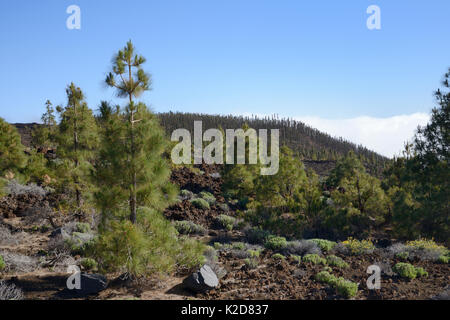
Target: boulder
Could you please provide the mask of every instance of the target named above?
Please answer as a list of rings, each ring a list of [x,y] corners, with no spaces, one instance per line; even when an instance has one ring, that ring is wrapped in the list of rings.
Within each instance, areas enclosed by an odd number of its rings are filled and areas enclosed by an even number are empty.
[[[218,277],[209,265],[203,265],[200,269],[192,274],[183,281],[184,286],[188,289],[194,292],[199,293],[203,293],[213,289],[217,287],[219,283]]]

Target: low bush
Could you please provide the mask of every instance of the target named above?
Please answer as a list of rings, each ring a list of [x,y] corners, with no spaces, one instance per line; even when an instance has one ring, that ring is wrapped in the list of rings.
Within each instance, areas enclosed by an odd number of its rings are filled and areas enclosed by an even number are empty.
[[[210,209],[210,207],[209,203],[205,200],[201,198],[196,198],[191,200],[190,199],[191,204],[195,206],[196,208],[206,210]]]
[[[256,249],[256,250],[251,249],[247,251],[249,252],[249,253],[252,258],[258,258],[260,255],[261,251],[260,249]]]
[[[19,183],[15,180],[12,180],[7,183],[6,189],[7,193],[14,196],[24,195],[28,195],[40,197],[44,197],[47,193],[47,191],[43,188],[35,184],[23,185]]]
[[[421,267],[417,267],[416,270],[417,276],[420,277],[426,277],[428,276],[428,272],[423,268]]]
[[[336,289],[337,293],[347,298],[351,298],[357,295],[358,289],[358,284],[340,277],[338,278],[331,274],[327,271],[322,271],[315,275],[317,276],[314,278],[321,283],[325,283]]]
[[[403,278],[414,279],[418,276],[420,277],[423,276],[428,276],[428,273],[421,267],[416,268],[412,265],[408,263],[404,263],[400,262],[401,263],[398,263],[394,266],[393,271]]]
[[[326,257],[326,261],[328,265],[333,266],[340,268],[348,268],[349,266],[349,264],[339,257],[334,255],[330,255]]]
[[[269,236],[264,244],[264,246],[268,249],[276,251],[285,249],[287,245],[287,241],[284,237],[276,236],[272,236]]]
[[[206,262],[203,254],[205,250],[205,245],[194,239],[187,237],[178,237],[178,233],[175,228],[161,213],[149,208],[141,207],[138,210],[138,223],[134,224],[127,220],[118,221],[114,220],[107,221],[101,226],[99,236],[95,243],[94,250],[94,256],[99,263],[99,267],[102,271],[127,272],[136,276],[157,273],[169,273],[178,268],[191,270]]]
[[[203,226],[196,224],[195,223],[191,221],[184,220],[182,221],[176,221],[174,222],[174,226],[179,233],[184,235],[195,234],[199,235],[203,235],[207,233],[207,231]]]
[[[290,259],[297,263],[297,264],[301,264],[302,259],[301,256],[292,254],[290,255]]]
[[[332,250],[336,245],[337,243],[333,241],[322,239],[312,239],[308,240],[316,244],[323,252],[327,252]]]
[[[229,231],[233,230],[234,226],[235,226],[236,220],[235,218],[227,215],[222,214],[217,217],[217,222],[220,227],[225,229]]]
[[[22,290],[14,285],[15,284],[9,284],[5,281],[4,280],[0,280],[0,301],[3,300],[23,300],[24,296]]]
[[[181,189],[180,195],[182,199],[186,199],[189,200],[193,198],[194,196],[193,192],[189,191],[190,190],[183,189],[182,191]]]
[[[213,205],[216,201],[216,199],[213,194],[212,194],[209,192],[203,191],[199,193],[199,197],[205,200],[209,205]]]
[[[349,238],[341,243],[347,248],[348,250],[349,248],[350,253],[354,255],[367,254],[372,253],[375,248],[371,240],[359,240],[351,238]]]
[[[244,261],[244,262],[247,267],[247,268],[252,269],[253,269],[257,268],[259,263],[258,259],[254,258],[246,258]]]
[[[96,271],[98,267],[98,264],[94,259],[90,258],[83,258],[81,261],[81,265],[85,270],[90,271]]]
[[[12,253],[13,252],[2,251],[0,255],[3,256],[4,266],[4,271],[11,272],[19,272],[23,273],[30,272],[34,271],[38,266],[38,262],[35,258],[20,254]]]
[[[311,263],[315,265],[320,264],[325,265],[327,264],[327,260],[326,259],[321,257],[317,254],[308,254],[304,256],[302,260],[305,262]]]
[[[284,260],[285,258],[285,256],[281,254],[277,253],[272,255],[272,259],[279,260]]]
[[[440,257],[439,255],[438,262],[441,263],[445,264],[449,263],[450,258],[449,256],[441,255]]]
[[[433,239],[429,240],[425,239],[418,239],[420,240],[408,241],[406,244],[407,247],[412,247],[418,249],[438,250],[439,251],[445,252],[447,251],[446,247],[443,246],[436,243]]]
[[[232,248],[236,250],[244,250],[246,247],[245,243],[241,242],[233,242],[232,244]]]
[[[86,223],[83,223],[80,222],[76,223],[76,232],[83,233],[90,233],[91,231],[91,229],[90,224]]]
[[[5,263],[2,255],[0,255],[0,272],[6,268],[6,263]]]
[[[410,253],[406,251],[404,252],[400,252],[395,255],[396,258],[403,260],[408,260],[409,254]]]
[[[283,251],[287,254],[291,254],[298,255],[302,256],[306,254],[320,254],[321,252],[319,246],[315,243],[311,241],[307,240],[299,240],[301,241],[295,240],[297,241],[289,241]]]
[[[358,284],[354,282],[345,279],[341,277],[337,279],[335,286],[337,293],[347,298],[350,298],[355,297],[358,291]]]

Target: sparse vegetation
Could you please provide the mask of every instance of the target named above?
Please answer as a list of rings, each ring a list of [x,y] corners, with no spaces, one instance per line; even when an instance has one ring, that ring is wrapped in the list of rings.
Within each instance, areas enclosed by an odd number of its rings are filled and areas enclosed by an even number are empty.
[[[174,225],[176,229],[180,234],[187,235],[192,234],[203,235],[207,233],[207,230],[202,226],[194,223],[190,221],[182,220],[184,221],[176,221],[175,220]]]
[[[340,277],[338,278],[331,274],[327,271],[320,271],[316,276],[316,280],[322,283],[325,283],[336,289],[337,293],[347,298],[351,298],[357,295],[358,289],[358,284]]]
[[[233,217],[226,215],[222,214],[218,216],[217,221],[220,227],[225,229],[229,231],[233,230],[234,227],[236,223],[236,219]]]
[[[311,263],[315,265],[320,264],[325,265],[327,264],[327,260],[326,259],[321,257],[317,254],[308,254],[304,256],[303,257],[302,261],[307,263]]]
[[[349,264],[347,263],[341,258],[337,256],[333,255],[330,255],[326,257],[326,263],[330,266],[334,266],[340,268],[348,268],[349,266]]]
[[[287,246],[287,242],[286,238],[277,236],[269,236],[264,244],[266,248],[272,250],[276,251],[285,249]]]
[[[394,266],[393,271],[397,273],[400,276],[404,278],[414,279],[419,276],[419,277],[424,276],[428,276],[428,273],[422,268],[421,267],[417,268],[412,265],[408,263],[404,263],[400,262],[401,263],[398,263]]]
[[[323,252],[328,252],[332,250],[336,245],[337,244],[336,242],[324,239],[312,239],[308,240],[311,241],[317,245]]]
[[[206,210],[210,209],[210,207],[209,203],[205,200],[201,198],[190,199],[191,204],[195,206],[197,208],[201,209]]]
[[[353,239],[351,237],[341,243],[349,250],[351,254],[356,255],[370,253],[375,249],[375,247],[372,242],[373,241],[367,240],[363,240]]]
[[[272,259],[277,260],[285,260],[286,258],[285,256],[279,253],[274,254],[272,255]]]
[[[24,296],[22,290],[14,285],[15,284],[9,284],[5,281],[4,280],[0,280],[0,301],[3,300],[23,300]]]
[[[204,200],[210,205],[213,205],[216,201],[216,199],[213,194],[212,194],[209,192],[203,191],[199,193],[199,197]]]

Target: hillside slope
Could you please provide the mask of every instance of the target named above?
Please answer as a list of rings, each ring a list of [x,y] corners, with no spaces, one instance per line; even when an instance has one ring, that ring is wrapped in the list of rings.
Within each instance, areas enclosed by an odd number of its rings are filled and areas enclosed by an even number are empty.
[[[373,175],[380,176],[383,169],[389,159],[370,150],[361,145],[357,145],[341,138],[336,138],[311,127],[301,122],[290,119],[266,118],[262,119],[255,117],[232,116],[214,115],[190,113],[171,112],[167,113],[159,113],[158,116],[169,138],[174,129],[184,128],[190,131],[193,136],[194,125],[194,121],[202,121],[203,131],[211,128],[234,129],[240,128],[245,124],[254,129],[280,129],[280,144],[288,146],[303,158],[305,166],[312,169],[321,176],[326,176],[334,168],[336,160],[345,155],[350,151],[354,152],[360,157],[368,171]],[[18,130],[22,138],[22,143],[27,146],[31,146],[32,142],[31,132],[34,126],[39,125],[35,123],[26,124],[21,123],[14,124]]]

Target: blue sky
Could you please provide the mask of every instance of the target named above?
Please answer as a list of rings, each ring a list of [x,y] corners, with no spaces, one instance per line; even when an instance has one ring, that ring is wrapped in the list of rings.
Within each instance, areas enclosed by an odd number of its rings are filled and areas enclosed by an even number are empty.
[[[393,154],[418,124],[423,124],[433,104],[432,92],[436,89],[443,74],[450,65],[450,19],[450,0],[346,1],[255,0],[114,1],[56,0],[25,1],[17,0],[0,2],[0,39],[3,45],[0,51],[1,89],[0,116],[11,122],[39,121],[47,98],[55,104],[65,104],[65,86],[72,81],[83,89],[91,108],[96,109],[101,99],[124,104],[111,90],[104,87],[104,77],[109,70],[112,55],[130,39],[148,61],[143,67],[153,75],[153,91],[144,95],[142,100],[150,105],[155,112],[174,111],[232,114],[274,114],[300,119],[334,135],[340,135],[388,155]],[[371,3],[381,7],[381,30],[368,30],[366,26],[367,8]],[[67,8],[71,3],[81,7],[81,30],[66,29]],[[389,138],[381,132],[378,120],[387,128],[398,127],[399,133],[388,131],[397,138],[395,144],[384,151],[382,142]]]

